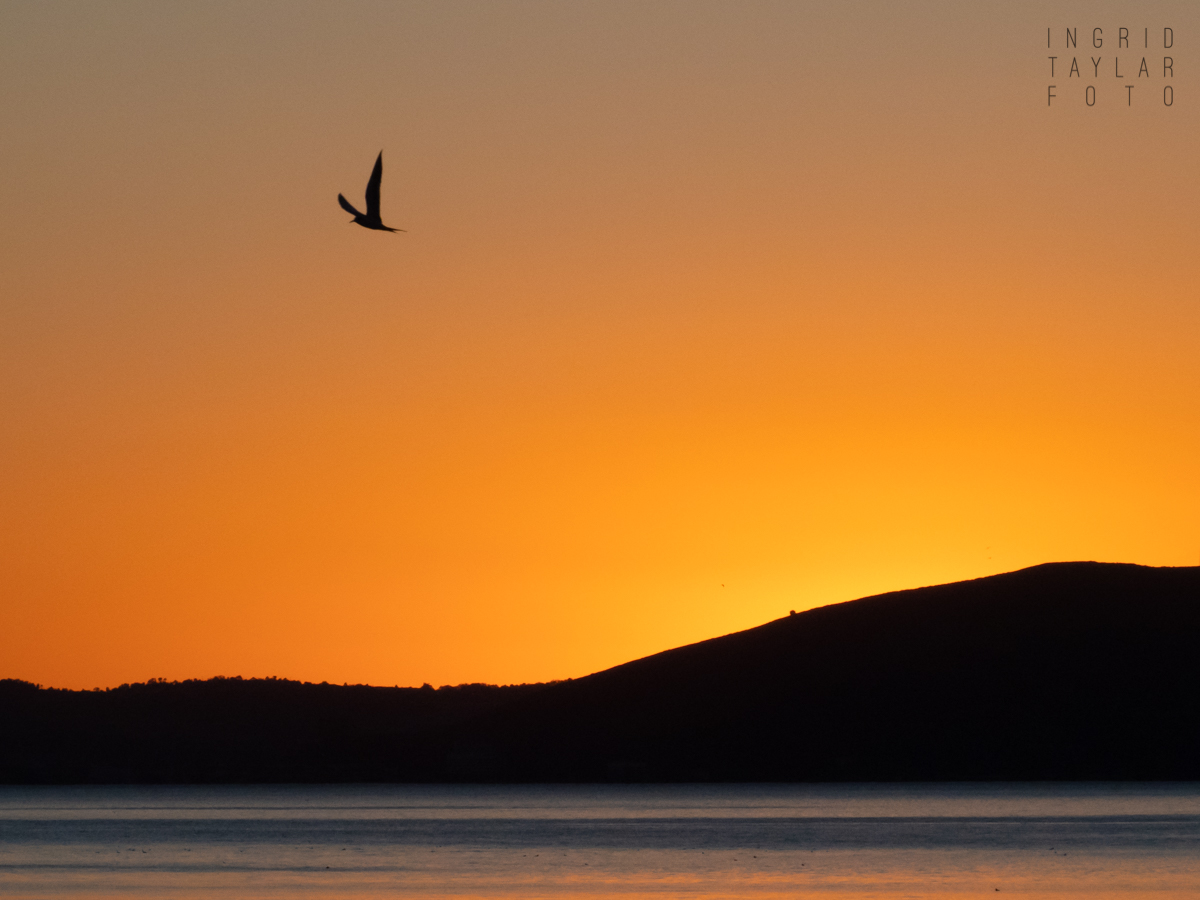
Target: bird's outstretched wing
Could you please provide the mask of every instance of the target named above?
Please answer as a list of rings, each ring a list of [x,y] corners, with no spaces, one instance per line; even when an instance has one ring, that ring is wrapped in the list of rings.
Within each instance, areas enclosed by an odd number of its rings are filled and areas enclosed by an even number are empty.
[[[382,152],[379,153],[366,189],[366,196],[367,218],[375,220],[381,220],[380,205],[380,190],[382,175]]]
[[[357,210],[339,193],[338,198],[339,204],[344,210],[357,217],[361,217],[363,215]]]

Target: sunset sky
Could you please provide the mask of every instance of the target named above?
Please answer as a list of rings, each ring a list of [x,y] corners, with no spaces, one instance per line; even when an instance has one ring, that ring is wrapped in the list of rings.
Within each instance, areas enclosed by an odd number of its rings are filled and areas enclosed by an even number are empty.
[[[1200,564],[1200,4],[1019,2],[304,2],[4,2],[0,22],[0,675],[64,688],[230,675],[407,685],[564,679],[814,606],[1076,558],[1173,566]],[[337,206],[339,191],[361,208],[368,173],[383,149],[383,220],[407,234],[365,231]],[[1084,78],[1050,77],[1048,55],[1080,59]],[[1116,48],[1118,27],[1130,28],[1132,49]]]

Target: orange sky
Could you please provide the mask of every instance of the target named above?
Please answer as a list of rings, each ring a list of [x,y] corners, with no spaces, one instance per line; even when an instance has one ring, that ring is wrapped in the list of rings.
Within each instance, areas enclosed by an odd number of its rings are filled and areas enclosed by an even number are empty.
[[[0,676],[70,687],[231,674],[387,684],[532,681],[573,676],[821,604],[1071,558],[1186,566],[1199,563],[1200,254],[1195,4],[926,3],[245,3],[80,5],[11,2],[0,13]],[[1109,54],[1120,26],[1150,30],[1152,77],[1136,82],[1132,107],[1109,73],[1059,85],[1047,109],[1048,52],[1067,26],[1080,29],[1080,56]],[[384,149],[383,220],[409,233],[389,236],[348,225],[336,193],[358,204],[378,150]],[[1161,105],[1162,26],[1174,28],[1174,107]],[[1085,43],[1095,26],[1111,37],[1103,52]]]

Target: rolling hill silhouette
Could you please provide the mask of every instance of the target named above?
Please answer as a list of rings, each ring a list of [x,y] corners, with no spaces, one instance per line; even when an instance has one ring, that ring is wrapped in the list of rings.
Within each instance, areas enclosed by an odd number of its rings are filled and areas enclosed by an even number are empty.
[[[21,682],[0,682],[0,782],[685,781],[1000,780],[1190,780],[1200,778],[1200,672],[1195,652],[1200,636],[1200,568],[1157,568],[1101,563],[1057,563],[971,581],[885,594],[807,611],[733,634],[658,654],[569,682],[508,687],[382,688],[236,679],[136,685],[100,692],[51,691]]]

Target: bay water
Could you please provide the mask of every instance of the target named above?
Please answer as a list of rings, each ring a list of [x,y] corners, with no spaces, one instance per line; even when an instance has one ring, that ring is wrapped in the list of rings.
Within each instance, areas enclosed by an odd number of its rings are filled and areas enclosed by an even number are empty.
[[[872,897],[1200,898],[1200,784],[871,785],[240,786],[0,787],[0,896],[7,898],[312,898],[624,898],[676,896],[697,898]]]

